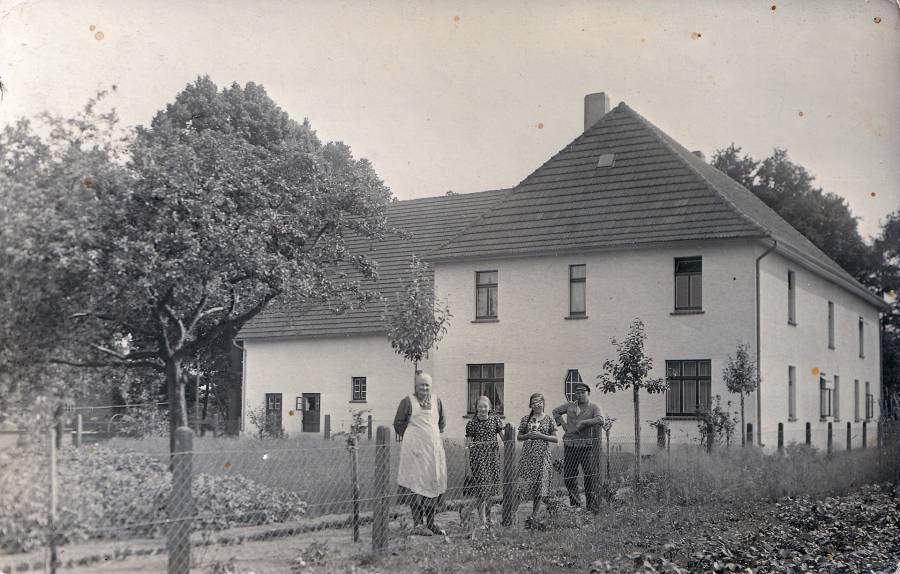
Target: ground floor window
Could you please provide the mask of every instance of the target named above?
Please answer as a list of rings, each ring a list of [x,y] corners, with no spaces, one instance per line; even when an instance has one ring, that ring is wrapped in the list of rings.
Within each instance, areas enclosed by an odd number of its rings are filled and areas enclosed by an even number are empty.
[[[351,401],[364,402],[367,400],[367,381],[366,377],[352,377],[352,386]]]
[[[499,415],[503,415],[504,409],[504,364],[500,363],[467,365],[468,402],[467,413],[473,416],[476,412],[476,401],[481,396],[486,396],[491,400],[493,412]]]
[[[569,369],[564,382],[564,392],[565,396],[568,401],[574,401],[574,387],[575,383],[582,383],[582,377],[577,369]]]
[[[870,383],[866,381],[865,386],[865,399],[866,419],[869,420],[874,418],[874,395],[870,391]]]
[[[711,360],[666,360],[666,367],[668,387],[666,401],[666,410],[667,416],[691,416],[710,408],[711,396]]]
[[[266,393],[265,398],[265,423],[267,432],[272,436],[278,436],[282,434],[282,393]]]
[[[833,400],[833,390],[828,381],[823,375],[820,379],[820,416],[823,418],[832,416]]]

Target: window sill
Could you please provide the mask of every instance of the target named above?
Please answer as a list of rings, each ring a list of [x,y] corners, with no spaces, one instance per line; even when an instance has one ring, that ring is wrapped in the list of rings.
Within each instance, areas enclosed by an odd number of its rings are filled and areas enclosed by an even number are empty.
[[[676,310],[670,313],[670,315],[697,315],[706,313],[701,309],[683,309],[681,310]]]
[[[662,420],[671,421],[690,421],[701,420],[703,419],[702,415],[694,414],[685,414],[683,415],[666,415]]]
[[[798,419],[795,417],[790,417],[786,420],[788,420],[788,422],[797,422]]]
[[[829,345],[828,348],[830,350],[835,350],[835,346],[831,345]]]
[[[587,315],[569,315],[564,317],[565,320],[585,320],[589,318]]]
[[[795,327],[798,325],[796,321],[794,321],[788,320],[787,323],[790,326]]]
[[[472,414],[465,414],[467,415],[462,415],[462,417],[460,418],[467,419],[472,419],[476,417],[478,415]],[[503,415],[495,415],[497,416],[502,420],[506,420],[506,417]]]
[[[350,400],[349,403],[354,404],[363,404],[367,403],[367,400]]]
[[[498,318],[475,318],[477,319],[471,321],[471,323],[496,323],[500,322]]]

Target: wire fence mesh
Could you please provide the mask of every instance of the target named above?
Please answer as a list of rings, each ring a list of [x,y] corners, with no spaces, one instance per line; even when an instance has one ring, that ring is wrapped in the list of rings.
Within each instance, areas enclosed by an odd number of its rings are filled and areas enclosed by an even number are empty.
[[[44,438],[30,446],[0,454],[0,550],[0,570],[8,572],[47,567],[55,560],[59,568],[86,566],[106,558],[156,554],[185,567],[218,564],[227,545],[265,542],[320,531],[337,531],[362,545],[386,546],[417,532],[409,502],[397,492],[398,470],[402,445],[387,427],[369,439],[367,430],[332,438],[236,439],[197,437],[187,429],[180,429],[173,456],[167,438],[117,438],[94,444]],[[824,478],[863,481],[863,461],[872,461],[896,474],[899,455],[895,430],[890,441],[878,435],[878,425],[850,424],[849,439],[846,423],[832,423],[832,456],[828,456],[828,428],[811,428],[808,449],[805,424],[789,422],[781,430],[752,435],[752,443],[766,448],[739,449],[739,439],[713,444],[671,444],[664,434],[659,442],[643,444],[639,479],[633,439],[602,435],[577,445],[550,442],[546,459],[523,455],[530,447],[509,426],[487,451],[498,468],[494,485],[472,480],[473,457],[484,457],[486,442],[443,441],[448,487],[437,503],[435,525],[455,538],[475,540],[496,528],[542,536],[573,555],[586,557],[597,551],[588,533],[639,495],[668,504],[688,504],[702,499],[740,497],[749,489],[762,496],[817,492]],[[584,545],[571,548],[573,532]]]

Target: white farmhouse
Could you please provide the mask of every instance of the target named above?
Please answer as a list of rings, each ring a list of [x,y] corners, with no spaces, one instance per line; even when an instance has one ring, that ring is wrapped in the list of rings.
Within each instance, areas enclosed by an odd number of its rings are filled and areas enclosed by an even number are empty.
[[[395,202],[389,218],[412,235],[372,245],[370,254],[382,270],[377,287],[390,298],[412,252],[433,263],[436,294],[448,302],[453,316],[448,333],[423,367],[432,373],[448,417],[448,436],[461,437],[478,395],[492,396],[497,410],[515,424],[527,412],[529,394],[542,391],[550,404],[563,402],[572,381],[592,382],[614,350],[609,339],[623,336],[634,318],[644,321],[655,376],[668,376],[669,392],[641,397],[642,439],[652,442],[656,432],[646,421],[664,418],[670,422],[673,441],[688,442],[697,436],[697,413],[718,395],[737,404],[738,398],[726,391],[720,373],[739,343],[749,344],[761,375],[760,390],[746,399],[746,415],[755,442],[774,446],[779,423],[783,424],[785,442],[805,440],[808,422],[813,442],[822,447],[828,423],[832,423],[836,448],[845,448],[848,427],[854,446],[861,446],[863,424],[877,418],[880,377],[879,314],[887,306],[745,188],[703,161],[623,103],[610,110],[604,93],[585,97],[585,131],[513,189]],[[244,348],[244,431],[252,431],[246,412],[261,407],[280,420],[287,434],[323,432],[323,416],[329,413],[334,432],[348,427],[352,409],[370,409],[377,425],[390,423],[398,401],[412,390],[412,367],[394,354],[381,328],[381,308],[335,315],[324,309],[272,309],[247,325],[239,335]],[[620,442],[631,441],[633,430],[631,392],[603,395],[595,391],[592,398],[619,420],[613,433]]]

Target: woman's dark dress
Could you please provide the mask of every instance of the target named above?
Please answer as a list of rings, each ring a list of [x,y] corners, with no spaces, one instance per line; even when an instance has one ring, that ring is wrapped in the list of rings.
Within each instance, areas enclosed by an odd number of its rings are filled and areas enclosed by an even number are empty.
[[[471,439],[469,455],[470,470],[474,481],[472,494],[483,498],[487,498],[499,494],[498,486],[500,482],[499,449],[497,436],[503,429],[503,424],[499,416],[489,415],[484,421],[476,416],[469,420],[466,426],[465,436]]]

